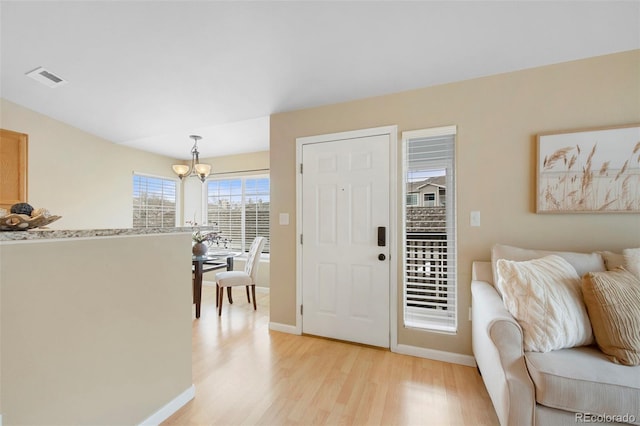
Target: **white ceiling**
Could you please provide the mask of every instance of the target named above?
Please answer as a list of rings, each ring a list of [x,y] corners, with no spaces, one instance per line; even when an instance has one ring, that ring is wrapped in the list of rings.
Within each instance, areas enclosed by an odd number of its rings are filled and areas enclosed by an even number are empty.
[[[177,158],[188,158],[191,145],[188,134],[200,134],[205,138],[198,144],[204,157],[268,149],[269,114],[385,94],[537,66],[640,48],[640,1],[379,1],[218,2],[208,1],[4,1],[0,2],[1,34],[1,97],[117,143]],[[70,83],[53,90],[24,75],[41,65]]]

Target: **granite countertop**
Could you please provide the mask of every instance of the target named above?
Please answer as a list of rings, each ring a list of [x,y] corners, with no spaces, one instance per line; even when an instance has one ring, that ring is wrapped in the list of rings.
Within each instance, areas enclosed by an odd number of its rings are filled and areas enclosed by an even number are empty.
[[[82,238],[144,235],[164,234],[193,232],[195,228],[189,227],[173,227],[171,228],[133,228],[111,229],[94,229],[72,230],[35,229],[23,231],[6,231],[0,232],[0,242],[5,241],[39,240],[54,239]],[[203,231],[214,229],[204,226],[199,228]]]

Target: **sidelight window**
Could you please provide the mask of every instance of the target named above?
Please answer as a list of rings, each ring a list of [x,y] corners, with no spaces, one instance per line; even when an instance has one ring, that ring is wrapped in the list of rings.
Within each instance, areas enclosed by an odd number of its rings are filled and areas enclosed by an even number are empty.
[[[403,228],[404,243],[403,264],[403,294],[404,326],[446,332],[457,332],[456,268],[457,262],[455,216],[455,148],[456,126],[446,127],[403,132],[402,136],[404,157],[404,193],[416,187],[429,187],[438,188],[438,206],[435,193],[425,193],[422,205],[416,205],[406,202],[403,208],[404,215]]]

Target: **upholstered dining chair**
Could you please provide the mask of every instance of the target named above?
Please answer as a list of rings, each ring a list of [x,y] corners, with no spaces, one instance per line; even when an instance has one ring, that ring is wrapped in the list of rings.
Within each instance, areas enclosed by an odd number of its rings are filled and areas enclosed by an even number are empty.
[[[247,295],[248,302],[252,302],[249,293],[249,286],[251,289],[254,310],[256,310],[255,284],[256,280],[260,257],[266,241],[265,237],[256,237],[252,243],[248,255],[245,266],[244,271],[227,271],[217,273],[215,277],[216,283],[216,292],[218,311],[218,315],[221,316],[222,307],[224,296],[224,288],[228,288],[238,286],[245,286]]]

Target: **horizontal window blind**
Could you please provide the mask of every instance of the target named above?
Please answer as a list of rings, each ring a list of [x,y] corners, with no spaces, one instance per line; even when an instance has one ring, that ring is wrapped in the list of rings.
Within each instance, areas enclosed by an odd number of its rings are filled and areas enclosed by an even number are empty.
[[[435,206],[435,194],[429,194],[429,202],[419,206],[407,204],[403,207],[405,212],[404,275],[404,326],[449,332],[455,332],[457,328],[456,301],[456,263],[455,196],[455,182],[454,163],[455,133],[449,127],[440,134],[433,135],[431,130],[421,135],[419,131],[402,134],[405,152],[405,188],[427,185],[438,186],[441,205]]]
[[[270,216],[270,183],[268,178],[247,178],[245,181],[245,198],[244,202],[245,214],[244,224],[245,223],[244,248],[247,252],[256,236],[262,236],[267,237],[263,253],[269,253],[270,249],[269,242]]]
[[[133,228],[158,227],[176,227],[176,219],[177,181],[170,179],[133,174]]]
[[[223,238],[231,239],[228,247],[235,250],[242,250],[242,179],[229,179],[227,180],[211,180],[207,182],[207,219],[209,224],[216,224]]]
[[[216,223],[221,233],[222,237],[231,239],[229,247],[243,252],[248,251],[256,236],[262,236],[268,238],[262,253],[269,253],[270,182],[268,177],[241,177],[231,179],[211,180],[207,181],[207,218],[209,224]]]

